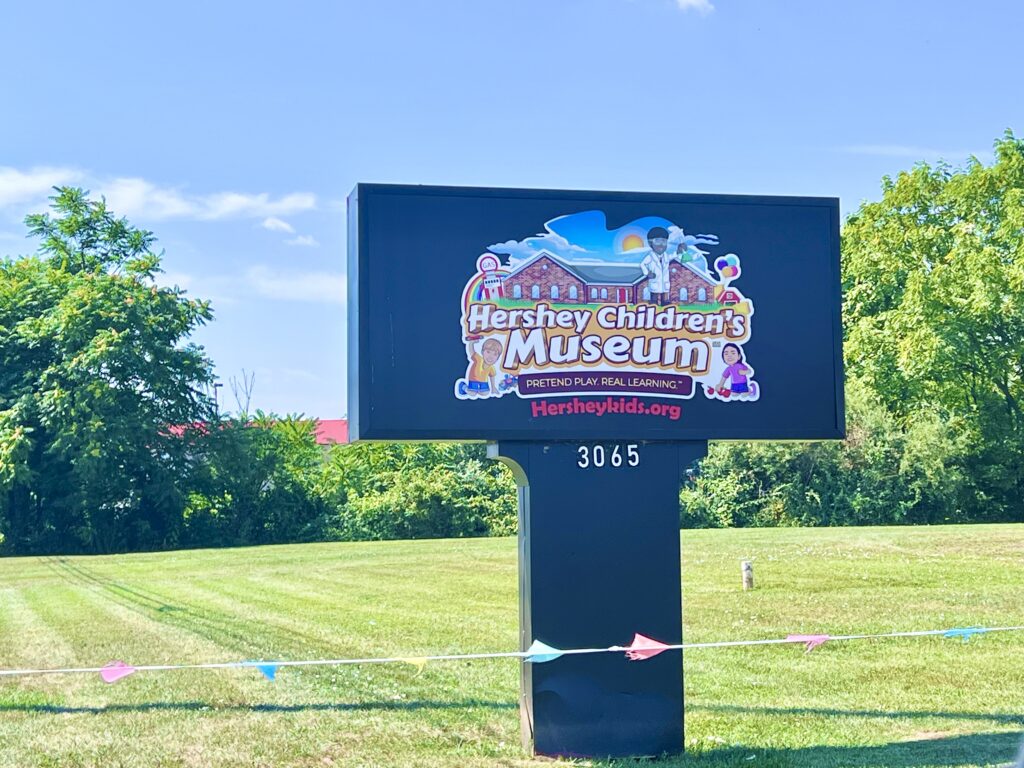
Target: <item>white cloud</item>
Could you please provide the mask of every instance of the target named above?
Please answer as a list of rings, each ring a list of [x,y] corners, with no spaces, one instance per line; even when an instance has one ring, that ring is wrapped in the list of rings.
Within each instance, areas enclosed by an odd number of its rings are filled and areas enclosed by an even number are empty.
[[[346,299],[346,285],[345,276],[341,273],[318,271],[298,272],[291,270],[276,270],[263,266],[254,266],[247,271],[245,277],[247,284],[259,295],[267,298],[294,301],[333,303],[344,303]]]
[[[287,222],[279,218],[273,217],[268,217],[262,222],[261,226],[266,229],[272,231],[294,234],[294,228]]]
[[[318,241],[310,235],[300,235],[289,240],[285,241],[287,245],[315,247],[319,246]]]
[[[247,218],[263,219],[263,225],[269,229],[294,234],[292,226],[279,217],[316,209],[318,203],[316,195],[308,192],[295,192],[275,198],[267,193],[252,193],[224,191],[207,194],[191,194],[178,187],[160,185],[140,177],[104,177],[70,168],[58,167],[35,167],[26,171],[0,165],[0,209],[21,208],[25,213],[34,205],[45,206],[45,200],[54,186],[75,184],[88,188],[94,198],[105,197],[109,207],[116,215],[147,220],[180,219],[213,220]]]
[[[522,241],[510,240],[488,246],[488,250],[497,254],[504,254],[510,256],[510,264],[514,264],[531,258],[543,249],[560,257],[576,260],[579,254],[589,253],[585,248],[571,243],[564,237],[550,231],[543,234],[526,238]]]
[[[50,193],[53,187],[78,182],[84,174],[74,169],[57,167],[34,167],[26,171],[21,171],[12,167],[0,166],[0,208],[13,205],[43,201]]]
[[[160,286],[171,288],[176,287],[184,290],[188,290],[194,286],[194,277],[189,273],[173,272],[160,272],[155,275],[155,283]]]
[[[239,301],[237,294],[239,282],[236,276],[227,274],[220,275],[214,274],[208,274],[198,275],[174,270],[165,272],[159,272],[154,275],[154,285],[165,288],[176,288],[187,292],[189,298],[211,301],[215,311],[223,307],[237,305]]]
[[[841,151],[854,154],[889,157],[908,158],[922,160],[951,159],[964,159],[972,155],[980,158],[990,155],[989,152],[965,149],[951,150],[943,150],[911,145],[872,144],[868,145],[854,145],[842,147]]]
[[[97,192],[105,196],[109,205],[117,214],[129,217],[153,219],[188,218],[203,220],[214,220],[230,218],[262,218],[290,226],[276,217],[316,208],[316,197],[311,193],[291,193],[275,200],[266,193],[253,194],[234,192],[222,192],[206,195],[189,195],[176,188],[159,186],[142,178],[117,178],[97,185]]]
[[[199,218],[214,219],[233,217],[257,217],[286,215],[316,208],[316,197],[311,193],[292,193],[274,201],[265,193],[257,194],[248,194],[232,192],[226,192],[197,198],[201,208]]]
[[[196,205],[182,196],[177,190],[169,188],[161,188],[142,178],[118,178],[99,185],[98,193],[105,197],[109,207],[116,215],[130,218],[141,217],[157,219],[196,217],[199,211]]]
[[[508,255],[515,259],[528,259],[537,253],[537,249],[526,243],[514,240],[510,240],[500,243],[496,243],[488,246],[488,250],[494,253]]]
[[[715,9],[710,0],[676,0],[676,4],[679,9],[683,11],[688,11],[693,10],[697,12],[701,15],[707,15]]]

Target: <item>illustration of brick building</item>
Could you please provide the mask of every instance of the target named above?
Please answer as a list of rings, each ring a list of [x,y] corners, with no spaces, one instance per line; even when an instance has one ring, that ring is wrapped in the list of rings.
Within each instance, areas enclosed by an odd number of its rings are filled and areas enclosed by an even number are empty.
[[[504,294],[507,299],[535,301],[543,300],[565,304],[638,303],[651,300],[647,276],[641,272],[639,264],[572,264],[561,260],[546,251],[541,251],[530,260],[519,265],[504,279]],[[694,305],[709,304],[715,301],[716,281],[697,267],[673,261],[670,267],[670,290],[669,301],[674,304]]]

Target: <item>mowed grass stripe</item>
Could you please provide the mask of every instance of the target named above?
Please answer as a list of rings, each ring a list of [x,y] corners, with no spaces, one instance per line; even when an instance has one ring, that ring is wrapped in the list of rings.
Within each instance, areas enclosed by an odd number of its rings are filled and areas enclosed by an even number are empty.
[[[169,604],[118,583],[110,582],[82,567],[67,568],[67,584],[47,587],[47,599],[40,603],[39,610],[47,614],[49,623],[73,631],[83,639],[88,638],[94,651],[108,658],[124,659],[126,654],[137,650],[140,646],[147,649],[148,663],[166,663],[190,653],[190,661],[209,661],[223,654],[225,645],[195,631],[195,627],[180,630],[167,620],[177,612],[178,606]],[[75,663],[88,666],[95,663],[96,658],[80,658]],[[103,628],[102,633],[95,633],[98,626]]]
[[[266,738],[268,724],[295,734],[318,728],[317,710],[300,707],[290,712],[285,700],[283,713],[266,713],[262,727],[255,724],[244,707],[225,720],[204,718],[203,713],[211,710],[228,711],[241,700],[238,680],[250,679],[253,684],[245,686],[266,694],[266,684],[257,682],[258,672],[176,672],[138,677],[111,689],[92,677],[59,678],[65,689],[72,687],[75,695],[62,697],[70,718],[85,718],[91,714],[77,703],[88,700],[87,710],[110,705],[125,710],[126,718],[120,738],[111,733],[98,733],[83,752],[78,750],[79,736],[53,739],[42,731],[30,737],[32,729],[19,732],[29,737],[25,756],[49,754],[57,764],[115,764],[121,756],[118,744],[123,737],[146,743],[165,743],[181,737],[181,725],[162,724],[160,718],[133,716],[124,702],[141,701],[144,712],[165,712],[190,721],[186,729],[189,739],[198,735],[208,744],[201,750],[188,752],[194,759],[237,759],[238,746],[246,750],[245,740]],[[158,639],[165,628],[146,628],[146,613],[153,610],[153,600],[123,604],[124,589],[98,590],[92,580],[87,580],[88,586],[47,586],[44,603],[36,607],[36,612],[47,625],[57,616],[58,605],[70,639],[78,645],[104,655],[117,655],[124,638],[131,636],[162,662],[169,651]],[[356,694],[360,676],[365,678],[366,693],[378,695],[391,688],[381,674],[350,671],[356,678],[341,686],[341,693]],[[312,686],[303,684],[303,677],[319,676],[301,673],[291,678],[285,692],[294,694],[297,686],[307,695],[296,697],[305,701]],[[83,638],[80,631],[85,624],[106,629],[101,638]],[[351,727],[369,725],[373,716],[357,714]],[[180,653],[195,653],[195,647],[175,641]],[[421,728],[432,739],[437,731],[419,718]],[[406,733],[418,731],[415,723],[406,723]],[[228,749],[222,742],[240,744]],[[339,694],[337,685],[330,692]],[[153,643],[155,630],[158,642]]]
[[[173,663],[183,660],[217,659],[223,656],[223,649],[158,624],[131,608],[109,600],[102,594],[69,586],[49,588],[45,595],[37,595],[33,607],[39,617],[77,651],[70,663],[75,666],[101,666],[111,660],[125,660],[131,663]],[[162,700],[171,684],[181,697],[201,697],[211,696],[220,701],[238,700],[242,692],[232,675],[221,672],[183,672],[137,676],[125,689],[134,701]],[[121,700],[121,694],[101,681],[98,675],[89,674],[47,679],[59,682],[66,695],[66,702],[73,705],[97,702],[101,704]]]
[[[254,610],[253,616],[261,615],[284,629],[303,632],[309,641],[319,641],[322,647],[336,654],[403,655],[509,650],[518,643],[517,633],[509,627],[510,615],[506,607],[488,614],[472,600],[473,627],[467,628],[462,618],[446,615],[443,607],[458,598],[456,594],[431,600],[383,598],[377,601],[349,601],[346,595],[316,591],[300,600],[295,596],[295,588],[254,578],[246,586],[219,584],[204,590],[204,599],[211,604],[227,606],[239,600],[247,600]],[[313,625],[300,618],[307,613],[318,617]],[[302,653],[302,649],[279,648],[278,656],[287,651]]]
[[[24,590],[0,589],[0,660],[0,668],[63,665],[74,663],[75,649],[41,618],[30,603],[29,593]],[[38,597],[45,597],[45,592],[41,591]]]
[[[87,574],[85,583],[102,591],[107,598],[158,625],[177,637],[191,636],[195,647],[205,649],[188,658],[191,663],[273,657],[277,648],[288,650],[304,650],[316,644],[307,641],[296,642],[306,634],[282,625],[274,619],[296,609],[296,605],[278,604],[275,611],[260,613],[255,608],[258,602],[252,593],[242,595],[243,599],[224,600],[215,589],[215,584],[199,586],[195,583],[190,585],[185,595],[173,595],[173,585],[161,591],[138,585],[130,589],[118,584],[105,584],[101,576],[80,564],[75,571]],[[292,625],[304,626],[301,611]],[[181,642],[175,644],[177,659],[181,660]],[[144,663],[166,663],[156,659]]]
[[[65,613],[53,618],[71,627],[86,626],[86,636],[79,644],[90,648],[91,658],[76,661],[84,665],[101,664],[114,657],[137,664],[196,663],[242,660],[249,657],[244,651],[269,640],[258,627],[228,611],[195,610],[138,586],[129,589],[120,584],[104,586],[102,577],[92,574],[83,578],[84,594],[73,599],[59,599],[60,606],[74,601],[77,611],[84,611],[84,623]],[[208,701],[217,706],[244,701],[265,691],[263,677],[255,670],[185,671],[133,677],[130,689],[137,694],[135,701],[164,701],[169,690],[176,699]],[[79,678],[76,683],[88,682],[82,694],[66,700],[74,703],[98,700],[102,705],[112,690],[96,678]],[[300,676],[289,689],[290,693],[301,698],[304,687]],[[97,626],[104,627],[105,644],[96,643],[91,636]],[[75,572],[86,570],[82,565]]]
[[[268,647],[262,657],[277,659],[332,658],[361,658],[397,655],[413,656],[436,653],[478,652],[489,641],[481,633],[481,623],[453,617],[443,602],[426,605],[414,602],[404,606],[397,613],[372,607],[337,608],[333,602],[308,601],[300,605],[264,595],[258,600],[253,599],[251,590],[240,586],[240,593],[221,583],[193,590],[193,596],[211,612],[239,610],[239,605],[245,605],[245,616]],[[286,678],[301,677],[324,694],[343,695],[362,701],[384,692],[390,695],[407,695],[409,684],[414,684],[413,693],[424,693],[415,680],[415,666],[358,667],[283,669],[278,673]],[[513,684],[518,674],[515,662],[496,660],[491,662],[440,662],[432,666],[430,677],[440,683],[436,690],[447,695],[453,687],[469,688],[469,699],[488,694],[476,688],[478,680],[486,685],[496,674]],[[402,644],[392,636],[394,629],[402,627],[406,623],[403,633],[419,643],[430,642],[429,647],[417,648],[411,644]],[[518,643],[514,628],[506,626],[503,633],[508,636],[506,644],[497,646],[506,651]],[[317,617],[305,622],[304,616]]]
[[[189,585],[188,600],[173,601],[172,596],[136,585],[129,591],[132,596],[144,593],[144,600],[131,599],[132,607],[153,619],[217,643],[221,658],[198,658],[194,661],[215,661],[248,658],[291,659],[387,655],[398,651],[412,656],[407,646],[396,646],[389,636],[388,621],[382,620],[379,605],[370,601],[362,612],[369,620],[353,628],[351,620],[334,621],[331,606],[338,602],[337,595],[322,601],[311,601],[307,595],[301,602],[283,600],[251,588],[251,577],[236,576],[234,583],[220,579]],[[401,682],[413,674],[413,667],[361,669],[352,668],[332,669],[284,670],[280,673],[326,694],[336,695],[341,692],[355,700],[369,699],[383,687],[388,691],[395,687],[394,676]],[[488,679],[493,673],[479,670],[477,665],[456,671],[450,663],[437,672],[449,686],[470,682],[481,674]],[[431,615],[413,631],[419,640],[444,628],[452,620],[442,601],[435,605],[440,614]],[[472,650],[479,641],[480,622],[473,621],[471,630],[463,623],[453,624],[462,643],[446,650],[453,652]],[[404,616],[424,615],[424,603],[412,600]],[[110,591],[116,599],[123,600],[127,591],[121,586]],[[509,668],[508,679],[514,681],[516,672],[510,662],[504,662]],[[505,632],[514,646],[515,630]],[[256,672],[225,672],[236,675],[252,675]],[[417,653],[436,652],[435,645]],[[102,578],[95,573],[91,573],[92,582]],[[363,594],[355,602],[367,603]]]

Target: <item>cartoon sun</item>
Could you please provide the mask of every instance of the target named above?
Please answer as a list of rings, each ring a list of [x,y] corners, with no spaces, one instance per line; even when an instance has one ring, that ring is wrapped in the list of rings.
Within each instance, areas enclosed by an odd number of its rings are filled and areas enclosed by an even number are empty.
[[[630,251],[636,249],[643,248],[645,244],[644,240],[639,234],[631,233],[622,240],[621,247],[622,251]]]

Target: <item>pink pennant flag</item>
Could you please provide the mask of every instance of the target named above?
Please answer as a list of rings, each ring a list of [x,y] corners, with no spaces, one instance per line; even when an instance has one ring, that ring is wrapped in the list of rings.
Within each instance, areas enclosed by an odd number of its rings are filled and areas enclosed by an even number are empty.
[[[809,635],[795,634],[791,634],[786,637],[787,642],[800,642],[805,643],[806,653],[823,644],[831,638],[826,634]]]
[[[636,633],[631,645],[626,650],[626,655],[629,660],[636,661],[649,659],[667,650],[669,646],[658,641],[640,634]]]
[[[132,666],[122,661],[112,661],[100,670],[100,675],[105,683],[112,684],[120,679],[131,675],[135,673],[136,669]]]

